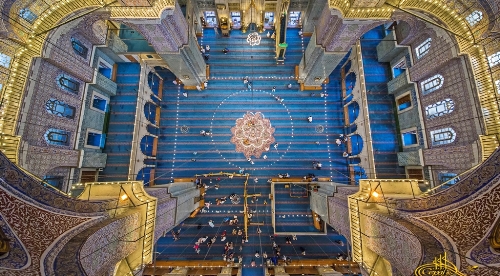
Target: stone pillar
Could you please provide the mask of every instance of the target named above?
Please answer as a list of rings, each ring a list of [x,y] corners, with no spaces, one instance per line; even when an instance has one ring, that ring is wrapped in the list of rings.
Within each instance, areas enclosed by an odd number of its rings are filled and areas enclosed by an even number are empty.
[[[221,272],[216,276],[231,276],[232,274],[232,267],[222,267]]]
[[[186,276],[188,272],[188,268],[180,267],[178,267],[176,268],[169,273],[165,275],[185,276]]]
[[[290,276],[287,272],[286,274],[285,267],[283,266],[274,266],[274,268],[275,276]]]
[[[164,59],[171,71],[187,86],[196,86],[206,80],[206,65],[202,56],[199,50],[195,35],[189,31],[188,24],[181,10],[178,4],[172,9],[166,9],[162,12],[161,17],[149,20],[117,19],[140,32],[154,48],[157,53]]]
[[[325,9],[318,20],[318,23],[304,54],[299,66],[299,82],[307,86],[320,86],[325,79],[329,76],[352,46],[365,32],[382,23],[371,20],[363,21],[344,21],[339,12],[335,10]]]
[[[316,267],[316,268],[318,271],[318,275],[325,276],[342,276],[343,274],[339,272],[334,270],[333,268],[329,267]]]
[[[324,9],[328,9],[327,2],[326,0],[318,0],[314,1],[310,1],[308,5],[302,26],[302,30],[304,34],[312,34],[314,31],[314,29],[317,24],[320,17],[319,17]]]

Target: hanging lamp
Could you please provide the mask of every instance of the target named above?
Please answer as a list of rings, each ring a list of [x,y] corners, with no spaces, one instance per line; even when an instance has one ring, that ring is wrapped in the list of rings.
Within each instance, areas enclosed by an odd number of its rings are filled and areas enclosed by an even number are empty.
[[[251,5],[250,3],[251,18],[249,26],[250,26],[250,33],[248,34],[247,41],[250,45],[251,46],[255,46],[259,45],[261,41],[261,37],[257,31],[256,25],[253,21],[253,12],[255,9],[255,4],[254,0],[252,0]]]

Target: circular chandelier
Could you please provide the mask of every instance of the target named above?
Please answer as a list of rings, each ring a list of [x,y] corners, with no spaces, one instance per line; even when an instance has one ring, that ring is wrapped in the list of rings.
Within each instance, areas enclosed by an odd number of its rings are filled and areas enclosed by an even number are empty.
[[[250,45],[250,46],[254,46],[259,45],[261,41],[261,37],[258,32],[252,32],[248,34],[247,41]]]

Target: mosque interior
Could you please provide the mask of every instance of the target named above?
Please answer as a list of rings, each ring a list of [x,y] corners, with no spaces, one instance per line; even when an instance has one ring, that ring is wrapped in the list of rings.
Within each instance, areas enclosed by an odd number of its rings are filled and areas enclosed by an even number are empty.
[[[219,276],[242,275],[370,275],[500,275],[500,227],[498,205],[500,194],[500,152],[498,148],[500,129],[500,2],[496,0],[156,0],[11,0],[3,2],[0,40],[0,275],[215,275]]]

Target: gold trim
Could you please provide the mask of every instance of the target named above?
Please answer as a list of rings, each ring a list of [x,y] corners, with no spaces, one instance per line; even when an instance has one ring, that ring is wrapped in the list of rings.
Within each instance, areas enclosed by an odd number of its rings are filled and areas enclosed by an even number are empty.
[[[421,265],[415,269],[414,274],[417,276],[433,276],[437,275],[444,276],[466,276],[466,274],[460,272],[456,266],[452,262],[448,261],[447,256],[446,258],[446,251],[444,254],[440,255],[434,259],[431,263]]]

